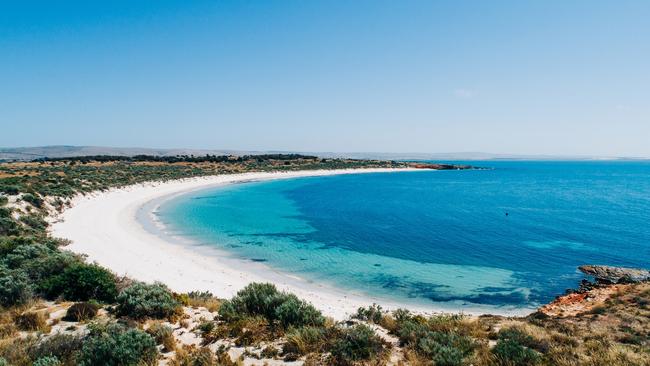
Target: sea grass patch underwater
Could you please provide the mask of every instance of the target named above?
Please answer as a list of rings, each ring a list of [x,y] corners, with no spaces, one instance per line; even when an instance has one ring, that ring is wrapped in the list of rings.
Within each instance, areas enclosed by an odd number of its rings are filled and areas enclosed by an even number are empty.
[[[550,316],[539,313],[526,317],[443,315],[425,316],[402,310],[387,312],[378,305],[361,310],[349,322],[336,322],[325,317],[310,304],[269,284],[252,284],[230,299],[218,299],[208,292],[172,293],[162,284],[144,284],[116,276],[106,269],[65,250],[66,240],[52,238],[47,231],[47,217],[64,208],[68,199],[75,194],[151,180],[160,180],[233,171],[335,167],[398,166],[402,163],[353,161],[325,161],[303,157],[287,159],[244,159],[229,161],[190,161],[132,160],[93,158],[45,162],[1,164],[0,233],[0,365],[60,365],[94,364],[121,365],[154,365],[164,360],[173,365],[240,365],[244,358],[257,363],[301,360],[310,365],[376,365],[393,364],[432,365],[650,365],[650,284],[642,283],[619,286],[601,301],[571,315]]]

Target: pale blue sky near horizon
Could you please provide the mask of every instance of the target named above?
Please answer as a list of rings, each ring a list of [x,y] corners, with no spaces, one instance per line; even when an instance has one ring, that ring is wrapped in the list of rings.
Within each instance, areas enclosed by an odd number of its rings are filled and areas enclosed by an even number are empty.
[[[255,150],[413,152],[451,152],[472,151],[517,154],[628,156],[650,156],[650,1],[147,1],[23,1],[0,1],[0,146],[78,145]]]

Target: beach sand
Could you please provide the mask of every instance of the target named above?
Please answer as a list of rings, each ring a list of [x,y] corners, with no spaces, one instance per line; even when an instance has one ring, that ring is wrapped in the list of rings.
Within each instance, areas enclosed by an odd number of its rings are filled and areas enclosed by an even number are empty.
[[[345,319],[359,307],[379,303],[386,309],[399,308],[400,304],[310,281],[273,269],[264,264],[233,258],[218,251],[184,245],[145,228],[137,218],[141,214],[151,214],[152,202],[160,202],[176,195],[196,190],[240,182],[340,174],[383,173],[407,171],[413,169],[357,169],[353,170],[326,170],[283,172],[263,172],[191,178],[166,182],[153,182],[79,196],[73,199],[72,205],[54,220],[51,229],[54,236],[71,240],[71,244],[64,248],[87,256],[88,260],[109,268],[117,274],[148,282],[160,281],[176,292],[199,291],[209,291],[220,298],[228,298],[251,282],[272,282],[280,289],[289,291],[310,302],[326,315],[338,320]],[[420,313],[432,313],[441,311],[435,307],[409,308]],[[474,313],[468,309],[462,309],[466,313]]]

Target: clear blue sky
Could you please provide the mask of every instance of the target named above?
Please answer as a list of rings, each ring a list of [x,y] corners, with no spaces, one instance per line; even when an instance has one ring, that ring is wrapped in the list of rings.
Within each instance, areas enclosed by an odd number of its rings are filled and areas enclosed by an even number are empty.
[[[650,156],[650,1],[163,1],[6,1],[0,3],[0,146],[29,146],[53,144],[319,151],[441,152],[480,151],[502,153]]]

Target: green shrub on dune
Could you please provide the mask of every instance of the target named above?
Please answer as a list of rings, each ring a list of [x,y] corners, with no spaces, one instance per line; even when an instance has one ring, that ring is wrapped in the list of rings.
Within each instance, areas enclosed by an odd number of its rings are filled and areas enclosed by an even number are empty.
[[[170,317],[178,311],[180,305],[174,298],[173,294],[165,285],[160,283],[148,284],[140,282],[136,282],[122,291],[117,298],[117,314],[124,316],[128,316],[135,319],[140,319],[149,317],[158,319]]]
[[[61,361],[59,361],[57,357],[51,356],[47,356],[40,358],[33,362],[32,366],[58,366],[62,365]]]
[[[381,339],[376,335],[372,329],[365,325],[360,324],[345,330],[343,334],[334,344],[331,351],[332,359],[332,363],[336,365],[350,365],[354,364],[358,361],[368,360],[376,357],[383,352],[383,345]]]
[[[66,268],[60,275],[53,276],[41,284],[41,291],[49,298],[55,298],[62,295],[66,300],[77,301],[86,301],[93,299],[102,302],[110,303],[114,301],[117,295],[117,289],[115,276],[111,272],[104,268],[93,264],[79,263],[75,263]]]
[[[41,198],[36,195],[30,193],[26,193],[22,195],[22,200],[29,203],[35,207],[37,208],[41,208],[42,207],[44,202]]]
[[[127,329],[123,326],[118,324],[109,324],[111,325],[92,327],[89,335],[85,340],[77,361],[79,366],[90,366],[101,365],[110,366],[143,365],[150,365],[155,364],[158,357],[158,352],[154,338],[145,332],[138,329]]]
[[[33,295],[33,288],[26,273],[22,271],[9,269],[3,265],[0,265],[0,306],[7,307],[17,305],[22,305],[31,299]]]
[[[84,337],[80,335],[76,335],[61,333],[57,333],[42,340],[30,349],[30,356],[36,360],[47,357],[55,357],[64,364],[68,365],[72,365],[76,364],[75,359],[79,350],[81,349],[84,341]]]
[[[305,355],[310,353],[323,351],[329,341],[328,337],[328,333],[326,329],[322,327],[309,327],[294,328],[290,329],[286,336],[286,342],[282,349],[285,354],[292,354]]]
[[[319,326],[324,324],[325,319],[320,312],[310,304],[298,298],[294,295],[278,291],[274,285],[269,283],[251,283],[243,289],[238,292],[231,300],[224,301],[219,310],[220,317],[227,322],[239,320],[245,317],[258,316],[262,316],[271,324],[278,324],[285,328],[292,326],[296,327],[307,326]]]
[[[541,359],[538,353],[520,344],[518,340],[510,338],[499,340],[496,345],[492,350],[494,357],[495,355],[496,365],[503,366],[532,366],[540,364]]]

